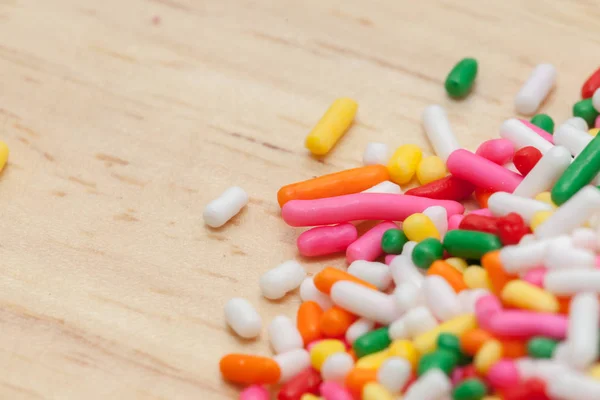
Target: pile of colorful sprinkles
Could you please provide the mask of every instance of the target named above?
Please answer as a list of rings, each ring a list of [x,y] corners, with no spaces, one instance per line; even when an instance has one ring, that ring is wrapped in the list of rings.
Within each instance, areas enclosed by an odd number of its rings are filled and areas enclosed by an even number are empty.
[[[460,147],[442,106],[429,105],[422,115],[424,129],[436,155],[426,157],[417,145],[403,144],[392,153],[385,143],[369,143],[363,155],[364,166],[284,186],[277,194],[283,220],[292,227],[311,227],[297,237],[299,255],[313,257],[345,252],[348,269],[326,267],[310,278],[298,261],[289,260],[262,275],[259,285],[264,298],[279,299],[298,288],[302,301],[295,320],[278,315],[267,326],[273,357],[230,353],[219,361],[223,379],[244,386],[240,400],[266,400],[274,396],[279,400],[388,400],[393,399],[416,400],[600,400],[600,300],[600,134],[600,68],[582,85],[582,99],[573,106],[573,117],[556,128],[550,116],[541,113],[528,120],[512,118],[501,124],[500,138],[484,141],[474,153]],[[306,147],[316,156],[326,155],[351,125],[359,105],[349,98],[336,100],[306,139]],[[515,98],[516,112],[533,116],[556,83],[556,70],[551,64],[538,64]],[[247,299],[233,298],[225,306],[225,319],[234,332],[245,339],[260,336],[262,319]],[[221,227],[248,203],[248,194],[239,187],[231,187],[205,208],[204,220],[210,227]],[[462,59],[450,72],[444,86],[451,97],[465,97],[471,90],[479,67],[473,58]],[[364,221],[381,221],[359,237],[355,224]],[[420,185],[403,193],[402,186],[416,179]],[[479,204],[477,210],[465,211],[464,202]]]

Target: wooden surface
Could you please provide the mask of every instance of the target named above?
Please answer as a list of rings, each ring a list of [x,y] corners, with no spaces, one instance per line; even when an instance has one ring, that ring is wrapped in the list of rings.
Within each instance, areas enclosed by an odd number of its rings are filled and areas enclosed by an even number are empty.
[[[234,399],[238,389],[221,382],[217,367],[220,356],[233,351],[269,354],[265,331],[259,341],[238,341],[225,326],[222,309],[228,297],[247,297],[259,310],[266,324],[277,313],[294,317],[299,300],[296,292],[275,303],[260,298],[257,281],[261,273],[296,255],[295,240],[300,231],[286,226],[280,218],[275,191],[286,183],[360,165],[362,151],[369,140],[391,144],[416,143],[430,151],[420,123],[422,109],[433,102],[445,105],[460,143],[471,150],[483,139],[497,137],[500,122],[513,115],[513,97],[536,63],[553,62],[559,71],[558,85],[543,108],[560,122],[568,117],[584,80],[598,66],[600,9],[595,1],[317,0],[0,0],[0,136],[11,148],[10,162],[0,178],[1,233],[0,238],[0,399]],[[349,95],[360,103],[357,122],[329,156],[319,162],[309,156],[302,143],[305,136],[334,98]],[[234,183],[245,188],[252,198],[246,210],[220,230],[207,229],[200,218],[204,205]],[[447,99],[441,82],[454,63],[463,56],[475,56],[481,64],[475,92],[463,102]],[[342,258],[302,261],[311,274],[326,264],[344,265]]]

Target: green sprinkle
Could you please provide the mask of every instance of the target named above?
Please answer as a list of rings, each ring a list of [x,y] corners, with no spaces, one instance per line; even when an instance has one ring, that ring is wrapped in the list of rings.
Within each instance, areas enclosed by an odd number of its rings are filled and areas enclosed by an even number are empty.
[[[468,259],[479,259],[488,252],[500,249],[502,246],[500,239],[495,235],[483,232],[456,229],[450,231],[445,235],[443,244],[446,250],[453,256]]]
[[[383,235],[381,243],[382,249],[385,253],[390,254],[401,254],[403,247],[408,241],[407,237],[402,230],[396,229],[391,229],[386,231]]]
[[[552,200],[555,204],[560,206],[572,197],[576,193],[585,186],[589,184],[592,180],[600,171],[600,136],[596,135],[567,168],[555,184],[551,191],[551,196]]]
[[[457,357],[459,365],[465,365],[470,363],[472,359],[467,355],[462,352],[460,345],[460,339],[456,335],[448,333],[442,333],[438,335],[437,344],[437,348],[439,349],[448,351],[452,353]]]
[[[534,337],[528,341],[527,345],[527,349],[528,355],[534,358],[551,358],[557,345],[557,341],[555,340],[544,337]]]
[[[416,266],[425,269],[429,268],[432,263],[437,260],[442,259],[444,249],[442,243],[438,239],[434,238],[427,238],[416,245],[412,253],[412,259]]]
[[[383,350],[388,347],[391,343],[388,331],[388,327],[384,327],[369,332],[356,339],[353,345],[354,352],[359,359],[367,355]]]
[[[589,127],[593,127],[595,122],[596,117],[599,115],[598,111],[593,107],[592,98],[588,99],[584,99],[574,104],[573,109],[573,114],[574,116],[583,118],[587,123]]]
[[[424,374],[431,369],[437,368],[450,375],[457,364],[458,360],[455,354],[451,352],[446,350],[439,349],[435,351],[424,355],[420,359],[417,370],[418,377]]]
[[[535,125],[551,134],[554,132],[554,122],[551,117],[546,114],[537,114],[532,118],[530,122],[534,125]]]
[[[452,97],[458,98],[466,96],[470,91],[474,83],[478,69],[478,64],[476,60],[472,58],[464,58],[455,65],[448,75],[445,82],[445,88],[448,94]]]
[[[455,387],[452,394],[452,400],[479,400],[483,398],[487,393],[487,388],[485,384],[479,379],[475,378],[471,378],[463,381],[456,386]]]

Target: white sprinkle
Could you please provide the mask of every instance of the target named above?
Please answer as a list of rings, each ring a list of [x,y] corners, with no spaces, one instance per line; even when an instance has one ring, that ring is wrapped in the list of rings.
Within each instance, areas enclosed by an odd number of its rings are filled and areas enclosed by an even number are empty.
[[[203,219],[208,226],[215,228],[221,227],[238,213],[248,203],[249,199],[248,195],[242,188],[235,186],[229,188],[216,199],[210,202],[205,208],[203,214]]]

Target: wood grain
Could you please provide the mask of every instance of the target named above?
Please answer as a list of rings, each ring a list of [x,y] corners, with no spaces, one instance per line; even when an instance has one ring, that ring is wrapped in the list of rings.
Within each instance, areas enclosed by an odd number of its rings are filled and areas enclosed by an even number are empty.
[[[284,225],[279,216],[275,190],[287,183],[358,165],[366,142],[415,143],[431,151],[420,126],[420,113],[433,102],[444,105],[461,143],[472,150],[484,138],[496,137],[501,121],[513,115],[513,97],[536,63],[551,62],[559,69],[559,84],[542,109],[560,122],[568,117],[584,80],[598,66],[600,9],[595,1],[503,1],[315,0],[293,1],[249,0],[0,0],[0,75],[0,136],[11,148],[10,162],[0,178],[1,233],[0,240],[0,399],[234,399],[237,389],[220,381],[217,365],[222,354],[234,351],[270,354],[264,333],[259,341],[244,342],[233,337],[225,326],[222,310],[227,298],[243,295],[258,307],[266,323],[276,314],[294,315],[299,299],[295,293],[276,303],[261,299],[257,285],[259,274],[296,255],[295,240],[300,231]],[[314,160],[303,147],[303,138],[334,98],[349,95],[361,104],[355,125],[326,159]],[[248,207],[221,230],[206,229],[200,216],[204,205],[234,183],[245,188],[252,198]],[[480,73],[474,93],[464,101],[447,99],[442,84],[446,72],[463,56],[474,56],[480,60]],[[301,260],[312,274],[326,264],[343,265],[341,258]]]

